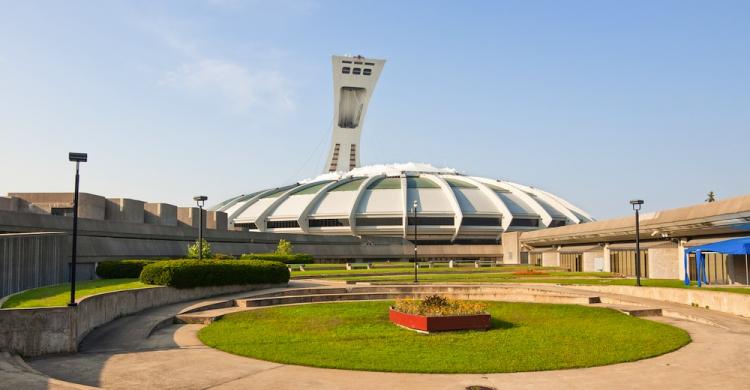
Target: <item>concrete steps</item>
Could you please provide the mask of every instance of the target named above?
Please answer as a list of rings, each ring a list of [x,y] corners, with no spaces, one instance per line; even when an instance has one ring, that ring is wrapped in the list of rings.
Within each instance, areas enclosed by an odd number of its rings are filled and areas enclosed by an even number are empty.
[[[174,323],[208,324],[219,319],[228,314],[261,307],[298,304],[372,300],[390,300],[400,298],[422,298],[435,294],[439,294],[456,299],[479,300],[494,300],[512,302],[526,302],[568,304],[592,304],[600,302],[599,297],[582,294],[569,294],[532,287],[506,286],[465,286],[400,285],[396,286],[369,286],[301,288],[257,294],[249,297],[220,302],[212,302],[202,307],[194,307],[175,316]]]

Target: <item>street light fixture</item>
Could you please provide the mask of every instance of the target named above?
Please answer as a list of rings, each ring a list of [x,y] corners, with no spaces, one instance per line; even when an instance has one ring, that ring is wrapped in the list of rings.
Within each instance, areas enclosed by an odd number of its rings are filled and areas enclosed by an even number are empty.
[[[87,162],[87,153],[79,153],[71,152],[69,155],[69,161],[76,163],[75,183],[73,209],[73,225],[72,250],[70,276],[71,285],[70,296],[70,301],[67,306],[73,307],[77,305],[75,301],[76,278],[77,258],[77,236],[78,214],[79,186],[79,166],[81,162]]]
[[[208,198],[204,195],[200,195],[198,196],[194,196],[194,200],[197,204],[199,208],[199,223],[198,246],[198,259],[202,261],[202,257],[203,253],[202,251],[203,245],[203,209],[205,202]]]
[[[414,199],[412,209],[414,217],[414,277],[414,283],[418,283],[418,217],[417,219],[418,213],[418,201]]]
[[[640,245],[639,212],[644,202],[643,200],[637,199],[629,202],[632,206],[635,213],[635,218],[636,230],[635,234],[636,240],[635,259],[636,263],[635,267],[636,273],[636,285],[641,287],[641,280],[640,282],[641,274],[640,249]]]

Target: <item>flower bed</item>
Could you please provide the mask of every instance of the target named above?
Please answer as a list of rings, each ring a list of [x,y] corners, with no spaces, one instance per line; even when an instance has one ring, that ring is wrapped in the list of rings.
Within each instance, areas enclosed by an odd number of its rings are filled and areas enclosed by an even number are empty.
[[[491,317],[486,311],[486,305],[478,302],[452,300],[437,295],[433,295],[422,300],[401,299],[396,301],[395,306],[390,307],[389,318],[395,324],[407,328],[427,333],[441,331],[468,330],[486,330],[490,328]]]

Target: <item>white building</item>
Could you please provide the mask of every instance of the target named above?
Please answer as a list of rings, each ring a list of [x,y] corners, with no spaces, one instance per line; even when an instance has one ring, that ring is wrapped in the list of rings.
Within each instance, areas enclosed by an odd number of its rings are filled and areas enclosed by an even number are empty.
[[[213,208],[227,213],[230,226],[245,228],[252,231],[319,234],[382,235],[413,239],[415,222],[413,206],[416,202],[418,238],[420,242],[480,244],[499,244],[502,232],[524,231],[589,222],[593,219],[584,211],[559,197],[538,189],[506,181],[463,175],[449,169],[438,169],[426,164],[394,164],[360,167],[360,141],[362,128],[370,99],[385,62],[360,56],[350,57],[333,56],[334,112],[332,138],[323,175],[310,181],[241,195],[223,202]]]

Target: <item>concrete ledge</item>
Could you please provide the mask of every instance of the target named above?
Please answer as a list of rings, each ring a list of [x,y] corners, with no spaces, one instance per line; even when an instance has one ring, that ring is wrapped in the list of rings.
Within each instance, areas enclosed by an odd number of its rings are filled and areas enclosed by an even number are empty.
[[[618,286],[592,286],[576,285],[567,287],[583,290],[625,295],[643,298],[676,303],[694,306],[745,317],[750,317],[750,294],[743,294],[724,292],[706,290],[652,287]]]
[[[257,285],[242,285],[181,289],[159,286],[103,293],[86,297],[80,300],[77,307],[24,308],[20,309],[0,309],[0,350],[6,350],[27,357],[39,356],[44,354],[76,352],[79,344],[90,331],[117,318],[155,307],[214,296],[284,286],[276,284],[261,284]]]

